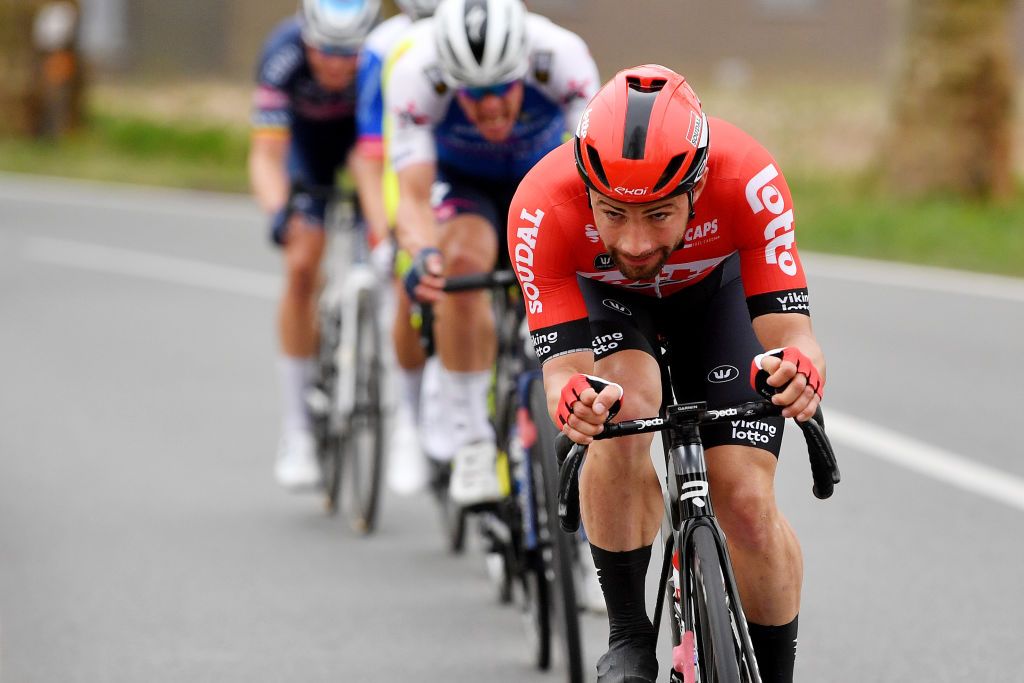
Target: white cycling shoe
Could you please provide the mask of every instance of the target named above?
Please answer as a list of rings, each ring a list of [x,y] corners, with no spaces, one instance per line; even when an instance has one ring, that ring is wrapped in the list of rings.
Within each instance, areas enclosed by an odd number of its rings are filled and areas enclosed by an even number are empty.
[[[454,502],[465,507],[497,502],[502,498],[502,492],[497,473],[497,448],[493,441],[480,441],[463,446],[456,450],[449,488],[449,495]]]
[[[393,426],[387,462],[387,482],[390,490],[400,495],[411,495],[424,489],[428,484],[430,477],[427,463],[420,447],[418,433],[410,417],[399,411]]]
[[[307,430],[291,429],[283,434],[280,442],[274,469],[275,477],[279,484],[288,489],[296,491],[315,489],[321,484],[322,477],[316,454],[316,445],[314,436]]]

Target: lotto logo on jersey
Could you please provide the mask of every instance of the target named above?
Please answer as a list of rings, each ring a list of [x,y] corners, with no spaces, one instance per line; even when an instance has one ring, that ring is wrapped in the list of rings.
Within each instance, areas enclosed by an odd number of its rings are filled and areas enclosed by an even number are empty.
[[[780,175],[774,164],[769,164],[748,181],[745,190],[745,195],[752,212],[756,215],[767,209],[774,217],[765,227],[764,236],[767,243],[765,247],[765,259],[767,263],[776,264],[785,275],[794,276],[797,271],[795,259],[791,251],[795,240],[793,229],[794,218],[792,209],[786,209],[785,197],[771,182]]]

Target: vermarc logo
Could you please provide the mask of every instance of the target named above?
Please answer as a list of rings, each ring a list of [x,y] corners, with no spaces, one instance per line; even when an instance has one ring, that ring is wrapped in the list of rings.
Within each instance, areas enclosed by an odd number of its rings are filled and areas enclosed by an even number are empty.
[[[604,299],[602,303],[607,307],[611,309],[626,315],[632,315],[631,311],[625,306],[617,301],[610,299]]]
[[[719,365],[711,370],[708,374],[707,379],[713,383],[724,383],[729,382],[739,377],[739,372],[736,367],[729,365]]]

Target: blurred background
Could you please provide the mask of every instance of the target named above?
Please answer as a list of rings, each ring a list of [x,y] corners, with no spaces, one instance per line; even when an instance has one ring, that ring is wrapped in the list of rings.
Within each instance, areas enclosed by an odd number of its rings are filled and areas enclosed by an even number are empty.
[[[271,467],[279,420],[273,328],[282,264],[265,237],[267,221],[247,194],[248,119],[256,59],[268,31],[295,8],[295,0],[0,0],[0,682],[5,683],[180,681],[559,681],[530,668],[517,612],[498,608],[479,553],[455,559],[445,553],[431,499],[385,494],[379,531],[363,540],[320,511],[319,500],[285,495],[272,484]],[[828,414],[844,477],[832,501],[813,500],[802,442],[787,437],[778,480],[779,500],[803,542],[806,574],[797,671],[798,681],[1023,681],[1015,654],[1024,628],[1024,594],[1019,590],[1024,479],[1019,423],[1020,341],[1024,336],[1024,121],[1019,106],[1024,6],[1012,0],[529,0],[529,7],[582,35],[606,78],[625,66],[657,61],[688,75],[708,112],[739,124],[773,151],[793,190],[801,254],[810,274],[815,329],[829,360]],[[583,615],[589,672],[607,637],[604,614]]]
[[[712,3],[671,2],[623,3],[610,0],[533,0],[530,7],[579,33],[588,43],[605,78],[624,66],[651,61],[669,65],[689,77],[709,112],[734,121],[762,140],[780,161],[800,197],[801,245],[818,249],[1024,275],[1022,236],[1001,230],[1008,210],[1018,218],[1016,177],[1024,168],[1022,119],[1015,105],[1024,26],[1021,4],[1010,0],[863,0],[722,0]],[[294,9],[292,0],[165,3],[154,0],[1,0],[0,11],[0,169],[245,192],[246,127],[255,60],[269,28]],[[993,214],[948,204],[949,195],[1001,206]],[[946,224],[965,221],[974,227],[969,245]],[[907,198],[928,203],[927,223],[904,202]],[[26,136],[50,137],[46,145],[26,141]]]

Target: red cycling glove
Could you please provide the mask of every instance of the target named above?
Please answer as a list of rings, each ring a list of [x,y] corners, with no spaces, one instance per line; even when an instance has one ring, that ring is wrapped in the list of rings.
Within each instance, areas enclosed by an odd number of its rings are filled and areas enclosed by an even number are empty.
[[[815,366],[805,354],[796,347],[791,346],[764,352],[754,357],[751,367],[750,379],[751,385],[760,395],[769,399],[775,394],[783,391],[788,384],[781,387],[773,387],[767,384],[769,373],[761,367],[761,361],[764,356],[769,355],[791,362],[795,365],[798,373],[804,375],[808,384],[820,398],[822,398],[824,382]]]
[[[577,373],[570,378],[561,391],[561,398],[558,409],[556,426],[560,429],[568,422],[569,417],[573,412],[572,405],[580,399],[580,395],[588,388],[593,388],[595,392],[600,393],[605,387],[613,385],[619,387],[620,392],[623,391],[621,386],[608,380],[594,376],[581,373]],[[621,392],[620,398],[610,407],[605,421],[611,420],[621,408],[622,402]]]

